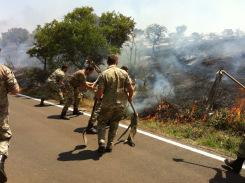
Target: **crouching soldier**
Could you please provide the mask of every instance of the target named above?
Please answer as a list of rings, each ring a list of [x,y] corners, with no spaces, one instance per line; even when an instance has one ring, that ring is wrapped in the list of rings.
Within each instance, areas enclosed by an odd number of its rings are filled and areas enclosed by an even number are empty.
[[[62,90],[64,83],[65,73],[67,72],[68,66],[66,65],[61,66],[63,67],[57,69],[50,75],[45,84],[43,90],[43,95],[41,99],[40,106],[44,106],[44,100],[47,99],[51,98],[58,95],[60,103],[60,104],[64,104],[64,98]]]
[[[81,97],[80,96],[80,89],[93,89],[93,83],[88,82],[86,81],[86,77],[91,74],[94,70],[94,68],[90,66],[89,66],[84,69],[76,71],[73,75],[65,80],[64,84],[64,88],[65,104],[61,113],[61,114],[60,118],[63,119],[69,120],[69,119],[66,115],[68,109],[73,103],[73,113],[74,115],[78,115],[83,114],[78,110]]]

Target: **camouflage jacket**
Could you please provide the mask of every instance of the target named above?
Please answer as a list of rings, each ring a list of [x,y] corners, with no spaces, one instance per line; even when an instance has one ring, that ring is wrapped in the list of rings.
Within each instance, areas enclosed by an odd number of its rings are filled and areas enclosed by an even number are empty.
[[[103,92],[102,106],[111,106],[109,107],[118,106],[126,106],[127,102],[127,96],[126,91],[129,85],[131,85],[131,81],[127,72],[121,69],[114,65],[107,67],[109,68],[104,71],[103,71],[98,80],[98,87],[99,89],[103,89],[104,93]]]
[[[47,80],[49,82],[55,82],[59,83],[63,81],[65,77],[65,72],[59,68],[57,69],[51,74]]]
[[[8,115],[8,101],[7,94],[10,92],[15,90],[19,88],[19,86],[12,71],[7,67],[3,65],[0,64],[0,117],[6,117],[4,116]]]
[[[86,79],[85,70],[80,70],[76,71],[69,79],[69,83],[70,81],[71,86],[75,87],[79,87],[84,83],[86,83]]]

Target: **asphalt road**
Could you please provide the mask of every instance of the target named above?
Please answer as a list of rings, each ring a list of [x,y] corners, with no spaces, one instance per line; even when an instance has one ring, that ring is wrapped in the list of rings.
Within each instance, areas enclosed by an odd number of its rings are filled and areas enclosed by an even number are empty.
[[[88,135],[88,147],[84,148],[81,134],[81,130],[87,125],[88,116],[70,116],[73,118],[69,121],[57,119],[61,109],[54,106],[38,107],[34,106],[39,102],[21,97],[16,97],[10,96],[10,122],[14,135],[11,141],[9,156],[6,162],[6,169],[9,179],[8,183],[75,183],[79,182],[94,183],[156,183],[220,183],[227,182],[234,183],[245,182],[245,174],[243,169],[242,176],[237,176],[224,170],[221,166],[222,162],[189,151],[157,140],[140,134],[136,135],[136,147],[133,148],[127,145],[119,144],[115,146],[112,153],[107,153],[100,158],[96,151],[97,147],[97,135]],[[119,134],[122,132],[121,128]]]

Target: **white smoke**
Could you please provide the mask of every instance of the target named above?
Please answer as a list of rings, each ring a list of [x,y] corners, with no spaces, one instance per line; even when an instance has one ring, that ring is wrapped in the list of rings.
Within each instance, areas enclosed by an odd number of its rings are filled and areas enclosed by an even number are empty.
[[[200,35],[198,40],[191,37],[183,37],[177,40],[170,40],[170,38],[166,38],[164,42],[157,46],[155,56],[152,53],[152,48],[142,35],[133,43],[129,41],[123,48],[121,54],[121,65],[125,65],[129,67],[129,72],[134,79],[136,79],[137,88],[140,90],[145,86],[146,90],[143,95],[139,92],[135,99],[136,107],[139,112],[145,109],[155,105],[163,98],[178,103],[178,99],[189,100],[194,100],[202,98],[207,94],[217,71],[221,68],[226,70],[242,82],[245,82],[245,36],[241,35],[226,36],[215,34],[215,36]]]
[[[23,42],[19,43],[8,40],[1,44],[1,38],[0,41],[0,46],[1,50],[0,55],[0,63],[5,64],[11,64],[14,68],[33,67],[40,67],[41,65],[37,58],[32,58],[26,53],[28,49],[30,49],[33,45],[33,38],[30,34],[29,37],[29,38]]]

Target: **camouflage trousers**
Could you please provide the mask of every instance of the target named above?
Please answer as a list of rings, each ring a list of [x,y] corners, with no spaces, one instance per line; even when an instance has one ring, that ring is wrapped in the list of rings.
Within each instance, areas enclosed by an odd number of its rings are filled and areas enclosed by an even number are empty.
[[[65,104],[62,111],[62,114],[66,114],[67,111],[69,107],[73,104],[74,108],[74,111],[78,110],[80,101],[81,99],[80,91],[78,87],[75,87],[71,86],[69,82],[65,84],[64,88],[64,92]]]
[[[0,116],[0,153],[1,155],[5,155],[8,156],[8,154],[9,142],[12,136],[12,135],[9,124],[9,119],[8,115],[3,115],[5,116]]]
[[[243,140],[239,147],[238,154],[239,157],[244,158],[245,158],[245,137],[243,137]]]
[[[113,143],[114,139],[116,135],[119,124],[119,121],[125,118],[125,107],[120,106],[116,107],[104,107],[102,106],[97,119],[98,119],[97,129],[98,131],[98,142],[99,144],[103,142],[103,143],[105,142],[106,132],[106,127],[109,122],[108,142],[107,142],[108,144]]]
[[[96,122],[97,124],[97,119],[101,110],[101,101],[103,100],[97,100],[96,106],[95,104],[93,111],[94,109],[93,113],[92,113],[88,123],[88,127],[90,127],[90,128],[95,126]]]
[[[43,88],[42,97],[40,98],[45,99],[51,99],[49,98],[59,99],[59,101],[64,101],[64,97],[63,95],[62,88],[61,84],[59,84],[55,82],[48,81],[44,84]]]

